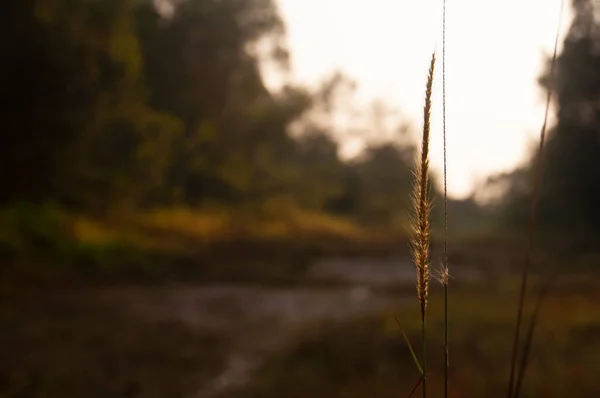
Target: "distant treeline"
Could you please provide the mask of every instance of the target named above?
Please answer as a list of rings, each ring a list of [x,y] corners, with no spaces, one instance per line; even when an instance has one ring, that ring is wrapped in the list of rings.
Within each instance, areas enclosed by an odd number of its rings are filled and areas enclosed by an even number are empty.
[[[411,170],[415,148],[406,143],[385,142],[368,147],[361,156],[351,161],[340,160],[338,146],[327,126],[304,116],[319,106],[326,109],[341,78],[334,76],[317,91],[288,85],[275,94],[266,89],[259,69],[259,57],[284,70],[288,61],[284,26],[273,0],[193,0],[177,1],[105,0],[5,0],[1,11],[2,78],[0,130],[0,202],[5,206],[15,202],[52,203],[77,211],[100,215],[112,208],[142,209],[170,206],[202,207],[227,206],[257,214],[299,208],[345,216],[366,224],[403,225],[410,200]],[[593,227],[600,225],[600,90],[599,22],[594,16],[595,1],[575,1],[575,18],[558,64],[558,126],[550,132],[543,186],[541,218],[546,225]],[[531,168],[529,164],[516,172],[490,179],[489,184],[502,184],[505,194],[500,202],[512,221],[523,223],[531,187]],[[458,206],[469,214],[477,213],[473,201]],[[300,125],[300,133],[292,137],[289,132],[292,125]],[[540,80],[542,87],[548,83],[547,72]]]
[[[354,216],[366,222],[387,223],[404,219],[409,199],[413,147],[385,142],[368,148],[362,156],[348,163],[339,159],[337,144],[326,127],[315,122],[304,122],[297,138],[289,136],[290,125],[318,106],[327,106],[332,93],[343,79],[335,75],[316,92],[289,86],[274,94],[266,89],[259,70],[259,48],[270,48],[261,55],[285,71],[288,59],[282,22],[273,0],[187,0],[166,8],[166,3],[131,0],[82,1],[78,0],[35,1],[31,0],[8,0],[2,13],[3,107],[0,128],[2,132],[0,202],[52,202],[73,210],[101,214],[112,207],[139,208],[178,205],[198,207],[221,205],[258,212],[295,207]]]

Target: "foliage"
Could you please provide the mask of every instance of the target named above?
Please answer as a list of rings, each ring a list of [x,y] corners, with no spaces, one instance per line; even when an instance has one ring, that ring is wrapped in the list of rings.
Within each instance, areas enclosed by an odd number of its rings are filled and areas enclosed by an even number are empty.
[[[600,224],[600,212],[597,204],[600,199],[600,142],[598,134],[600,130],[600,109],[597,105],[600,93],[600,75],[598,71],[600,60],[598,49],[600,41],[600,21],[594,17],[598,12],[598,2],[587,0],[573,0],[574,18],[567,35],[562,52],[557,58],[556,81],[554,92],[557,108],[557,124],[548,134],[543,180],[539,210],[539,226],[549,229],[577,232],[582,236],[592,237]],[[497,176],[490,181],[490,189],[500,186],[505,193],[504,205],[507,209],[508,222],[522,225],[526,222],[533,179],[532,169],[537,156],[532,154],[530,162],[513,172]],[[550,79],[550,59],[547,68],[539,80],[542,87],[547,89]]]
[[[13,207],[0,210],[0,252],[3,256],[11,258],[36,255],[53,256],[65,250],[73,239],[73,231],[69,228],[69,223],[64,214],[54,207],[49,205],[41,206],[33,206],[27,203],[17,203]]]
[[[5,182],[0,190],[0,201],[6,208],[19,201],[37,204],[52,202],[63,209],[102,218],[114,213],[138,212],[159,207],[234,208],[255,216],[284,217],[296,210],[336,214],[366,225],[404,227],[412,159],[412,146],[390,142],[369,146],[362,156],[349,162],[342,161],[329,118],[341,90],[349,84],[343,75],[335,74],[314,91],[289,85],[274,93],[266,89],[259,64],[269,57],[284,72],[288,66],[284,27],[274,0],[192,0],[172,3],[172,12],[165,12],[167,3],[135,0],[92,2],[69,0],[10,0],[2,17],[7,30],[1,41],[6,58],[2,95],[6,106],[0,119],[3,145],[0,150],[0,178]],[[290,134],[294,126],[301,126],[294,135]]]

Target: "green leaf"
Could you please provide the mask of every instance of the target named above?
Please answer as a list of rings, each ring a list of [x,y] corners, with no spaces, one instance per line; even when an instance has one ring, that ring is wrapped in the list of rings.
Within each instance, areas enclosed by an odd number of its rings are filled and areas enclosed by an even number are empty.
[[[412,356],[415,364],[417,368],[421,375],[425,374],[424,373],[422,368],[415,353],[411,344],[404,330],[398,317],[395,317],[397,323],[405,341],[406,342]]]

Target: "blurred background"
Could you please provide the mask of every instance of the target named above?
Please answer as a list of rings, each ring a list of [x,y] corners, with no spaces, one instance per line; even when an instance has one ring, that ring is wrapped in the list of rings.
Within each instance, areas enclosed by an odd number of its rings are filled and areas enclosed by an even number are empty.
[[[427,71],[432,51],[437,51],[432,120],[433,270],[441,265],[443,228],[441,75],[442,2],[431,0],[3,0],[0,11],[0,397],[394,397],[408,394],[419,377],[394,317],[398,316],[414,344],[419,344],[419,320],[412,260],[408,247],[413,163],[418,150]],[[503,1],[449,0],[447,6],[447,92],[451,369],[451,397],[500,396],[505,394],[539,133],[543,121],[554,37],[559,28],[559,50],[537,223],[530,298],[552,276],[554,280],[542,309],[523,397],[597,397],[600,393],[600,312],[597,308],[600,256],[600,1],[568,0],[559,22],[560,0]],[[433,284],[430,301],[430,389],[434,395],[442,389],[443,352],[442,305],[439,286]]]

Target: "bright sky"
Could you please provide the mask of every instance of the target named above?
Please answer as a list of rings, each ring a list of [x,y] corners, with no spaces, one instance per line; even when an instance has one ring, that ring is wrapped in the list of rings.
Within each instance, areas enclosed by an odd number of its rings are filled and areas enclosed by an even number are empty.
[[[446,39],[448,189],[451,195],[459,197],[469,194],[476,183],[490,173],[510,169],[523,160],[538,136],[543,117],[544,94],[535,83],[544,61],[543,54],[551,54],[559,16],[560,0],[447,0]],[[441,0],[278,0],[281,12],[287,27],[287,40],[291,51],[293,80],[312,87],[335,70],[341,70],[357,82],[356,101],[365,106],[374,99],[384,100],[389,107],[399,109],[417,128],[421,128],[425,81],[432,51],[437,48],[438,56],[433,114],[432,167],[439,174],[442,166],[441,106]],[[572,16],[567,1],[561,24],[563,38]],[[346,139],[344,151],[356,150],[356,143]]]

